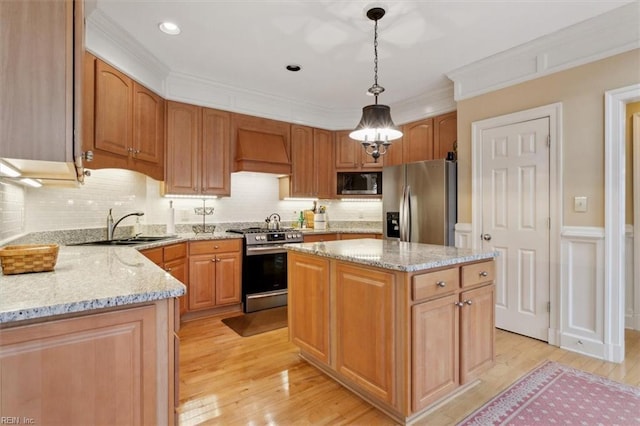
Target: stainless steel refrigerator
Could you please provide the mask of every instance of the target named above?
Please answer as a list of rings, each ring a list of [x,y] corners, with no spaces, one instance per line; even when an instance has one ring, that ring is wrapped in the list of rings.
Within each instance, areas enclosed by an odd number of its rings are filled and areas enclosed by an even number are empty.
[[[457,217],[457,168],[455,162],[443,160],[433,160],[394,166],[384,167],[382,180],[383,212],[383,226],[384,238],[413,242],[454,246],[454,229]]]

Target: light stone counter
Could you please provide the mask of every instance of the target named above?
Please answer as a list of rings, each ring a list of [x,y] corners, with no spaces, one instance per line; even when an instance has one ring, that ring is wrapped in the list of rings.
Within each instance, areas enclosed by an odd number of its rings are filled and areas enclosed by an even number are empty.
[[[358,239],[356,240],[344,240],[312,243],[292,244],[284,245],[288,250],[316,255],[329,258],[342,260],[396,271],[412,272],[492,258],[497,256],[497,252],[462,249],[453,247],[374,239]]]
[[[61,246],[55,270],[51,272],[47,272],[11,275],[0,275],[0,324],[24,320],[125,305],[182,296],[187,291],[184,285],[147,259],[135,249],[126,247],[68,246]]]

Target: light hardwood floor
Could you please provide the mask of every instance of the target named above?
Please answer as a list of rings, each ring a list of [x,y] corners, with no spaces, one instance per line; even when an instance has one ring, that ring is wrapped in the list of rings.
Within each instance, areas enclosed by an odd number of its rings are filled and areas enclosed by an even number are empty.
[[[180,396],[179,425],[215,424],[224,425],[335,425],[345,424],[366,425],[390,425],[395,423],[382,413],[312,367],[298,357],[296,348],[288,342],[288,332],[286,328],[244,338],[237,335],[220,321],[224,315],[185,323],[180,330]],[[546,359],[555,361],[635,386],[640,386],[640,332],[626,330],[626,358],[623,364],[608,363],[563,350],[533,339],[498,330],[496,337],[496,365],[481,377],[480,383],[418,420],[415,424],[426,425],[453,425]]]

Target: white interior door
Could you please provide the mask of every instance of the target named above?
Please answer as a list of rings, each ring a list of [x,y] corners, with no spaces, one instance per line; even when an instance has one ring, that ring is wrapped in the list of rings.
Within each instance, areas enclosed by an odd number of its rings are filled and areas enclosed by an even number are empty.
[[[548,342],[549,316],[548,308],[550,287],[549,243],[550,239],[549,221],[550,216],[549,199],[549,117],[483,130],[482,135],[482,226],[483,249],[498,250],[496,289],[496,326],[501,328]]]

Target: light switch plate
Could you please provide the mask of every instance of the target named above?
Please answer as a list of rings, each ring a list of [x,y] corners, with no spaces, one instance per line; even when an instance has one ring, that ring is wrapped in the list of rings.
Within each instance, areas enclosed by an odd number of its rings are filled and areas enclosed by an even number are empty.
[[[575,197],[574,198],[574,211],[577,212],[587,212],[587,197],[583,196],[577,196]]]

